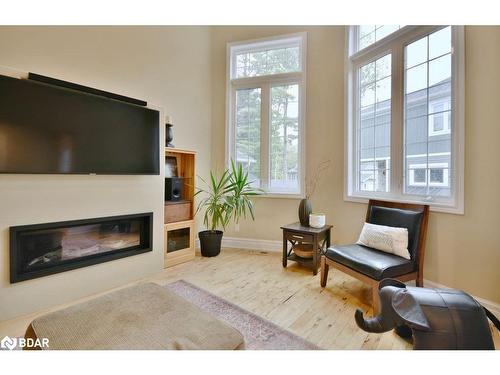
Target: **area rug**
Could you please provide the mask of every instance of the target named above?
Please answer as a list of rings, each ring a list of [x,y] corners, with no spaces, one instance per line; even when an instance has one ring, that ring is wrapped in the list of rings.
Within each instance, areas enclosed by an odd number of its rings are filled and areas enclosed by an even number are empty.
[[[238,330],[245,337],[245,350],[316,350],[321,348],[263,318],[217,296],[183,280],[179,280],[166,286],[170,290]]]

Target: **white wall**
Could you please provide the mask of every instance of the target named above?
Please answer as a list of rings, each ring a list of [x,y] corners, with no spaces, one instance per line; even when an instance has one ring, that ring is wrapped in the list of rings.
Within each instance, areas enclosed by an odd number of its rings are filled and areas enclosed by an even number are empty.
[[[163,176],[88,176],[54,175],[0,175],[0,321],[5,320],[112,288],[159,271],[163,268]],[[210,166],[210,31],[204,27],[0,27],[0,65],[38,73],[146,100],[152,105],[162,108],[174,118],[174,142],[177,147],[192,149],[199,151],[198,173],[205,175]],[[154,212],[153,252],[14,284],[9,283],[9,261],[8,230],[10,226],[144,212]],[[164,128],[162,124],[160,140],[164,140]]]

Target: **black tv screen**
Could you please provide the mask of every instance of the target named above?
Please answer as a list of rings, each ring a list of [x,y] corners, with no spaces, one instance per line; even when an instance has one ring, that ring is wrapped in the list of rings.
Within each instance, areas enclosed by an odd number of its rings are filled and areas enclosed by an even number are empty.
[[[145,107],[92,94],[29,80],[0,76],[0,173],[51,174],[159,174],[159,112]]]

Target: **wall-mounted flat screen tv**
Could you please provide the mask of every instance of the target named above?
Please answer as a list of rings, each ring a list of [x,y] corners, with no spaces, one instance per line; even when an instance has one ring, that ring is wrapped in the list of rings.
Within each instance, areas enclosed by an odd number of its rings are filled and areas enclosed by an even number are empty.
[[[38,82],[27,79],[18,79],[0,75],[0,173],[45,174],[159,174],[159,112],[146,107],[75,90]]]

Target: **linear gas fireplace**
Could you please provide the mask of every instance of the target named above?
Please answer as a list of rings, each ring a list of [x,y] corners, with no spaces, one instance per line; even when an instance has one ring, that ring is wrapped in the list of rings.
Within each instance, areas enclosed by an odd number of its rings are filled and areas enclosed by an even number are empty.
[[[153,213],[138,214],[61,222],[30,225],[10,227],[10,279],[12,283],[70,270],[147,252],[152,250],[152,243]]]

